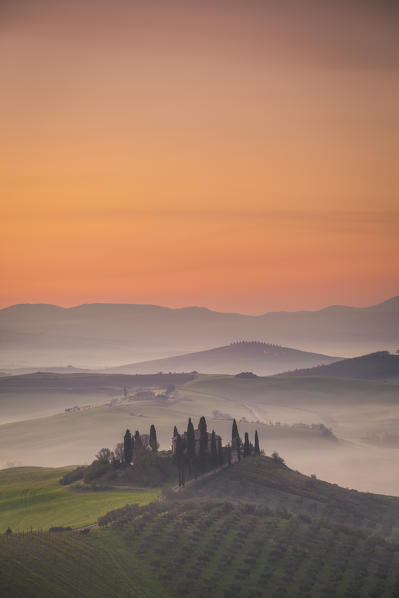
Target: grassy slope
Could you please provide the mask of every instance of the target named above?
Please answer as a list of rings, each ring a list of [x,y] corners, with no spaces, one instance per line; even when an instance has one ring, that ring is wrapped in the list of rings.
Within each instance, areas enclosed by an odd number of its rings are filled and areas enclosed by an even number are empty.
[[[111,531],[97,532],[92,531],[89,536],[83,537],[78,533],[63,533],[22,535],[0,536],[0,596],[12,598],[82,598],[151,598],[155,596],[170,598],[167,592],[162,589],[159,583],[131,553],[128,547],[119,534]]]
[[[99,374],[93,373],[81,374],[36,373],[30,374],[0,377],[0,423],[5,423],[50,415],[62,412],[68,407],[99,404],[104,404],[114,397],[123,397],[124,388],[133,393],[138,388],[145,386],[152,386],[164,389],[168,383],[181,384],[193,377],[187,374],[173,374],[136,376],[116,374]]]
[[[260,377],[253,379],[241,379],[234,376],[216,375],[206,376],[202,375],[184,385],[184,391],[199,392],[228,399],[242,397],[249,393],[252,398],[256,398],[291,395],[291,401],[300,400],[303,395],[318,402],[328,395],[335,396],[337,401],[349,395],[353,400],[357,399],[359,403],[365,400],[372,400],[379,396],[386,401],[394,403],[397,398],[397,392],[399,388],[399,382],[395,381],[384,382],[373,380],[362,380],[358,379],[315,376],[301,376],[297,378],[289,375],[283,375],[272,377]]]
[[[308,514],[312,516],[326,517],[337,522],[364,528],[399,541],[399,498],[359,492],[343,488],[334,484],[311,478],[293,470],[267,457],[252,457],[220,472],[218,475],[201,480],[194,486],[188,486],[183,494],[188,498],[220,500],[230,499],[234,501],[266,505],[274,509],[285,509],[291,512]]]
[[[161,505],[150,506],[126,519],[125,512],[115,514],[115,523],[128,543],[131,551],[165,586],[175,596],[203,596],[210,595],[214,598],[223,598],[227,596],[281,598],[295,598],[304,597],[321,598],[333,596],[394,598],[399,590],[398,561],[399,555],[398,548],[385,543],[382,539],[372,538],[346,527],[304,517],[277,517],[266,509],[248,505],[234,505],[227,503],[205,503],[184,501],[177,505]]]
[[[300,376],[322,376],[346,378],[371,379],[380,379],[399,378],[399,355],[393,355],[386,351],[381,351],[376,353],[339,361],[328,365],[321,365],[312,368],[300,369],[287,375]]]
[[[77,492],[59,484],[60,477],[72,468],[61,468],[55,469],[45,468],[28,467],[24,468],[16,468],[0,471],[0,533],[10,526],[13,530],[46,529],[52,526],[64,526],[79,527],[94,522],[97,518],[111,509],[123,506],[129,503],[146,504],[157,498],[159,490],[113,492],[109,491],[83,492]]]
[[[360,532],[325,521],[294,517],[278,517],[266,510],[244,505],[184,501],[179,504],[159,503],[130,514],[127,519],[125,511],[114,513],[113,527],[92,532],[86,539],[75,533],[20,537],[0,537],[0,594],[14,598],[24,597],[140,597],[169,598],[178,596],[223,598],[234,595],[238,598],[327,598],[331,597],[394,598],[399,592],[398,549],[378,538],[370,538]]]

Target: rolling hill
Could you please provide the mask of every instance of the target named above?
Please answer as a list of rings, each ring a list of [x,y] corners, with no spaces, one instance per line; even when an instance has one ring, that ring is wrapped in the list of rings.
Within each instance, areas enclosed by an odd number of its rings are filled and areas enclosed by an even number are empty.
[[[245,371],[250,371],[262,376],[275,374],[286,370],[297,369],[306,365],[311,368],[316,365],[333,363],[337,358],[298,350],[260,342],[239,342],[205,351],[156,360],[129,364],[112,368],[106,371],[115,373],[138,374],[156,373],[161,371],[166,372],[185,372],[196,371],[209,374],[235,374]]]
[[[164,374],[142,375],[109,374],[93,373],[85,374],[79,373],[67,374],[36,372],[37,373],[0,377],[0,402],[2,393],[14,392],[18,393],[26,391],[31,392],[48,392],[61,391],[73,394],[95,393],[122,394],[124,387],[131,389],[144,386],[165,387],[169,384],[183,384],[195,378],[194,374]]]
[[[182,384],[193,379],[194,375],[186,374],[138,375],[83,373],[72,373],[64,374],[40,372],[35,373],[0,377],[0,424],[63,413],[65,409],[91,407],[124,397],[125,393],[129,396],[144,386],[158,389],[164,391],[168,385]]]
[[[328,598],[334,596],[372,598],[396,598],[399,590],[399,547],[396,541],[398,513],[397,499],[353,492],[304,476],[271,459],[251,457],[198,482],[178,493],[170,491],[160,500],[141,507],[130,504],[99,517],[98,525],[86,534],[72,531],[0,535],[0,594],[10,596],[94,597],[159,598],[212,596],[218,598],[235,595],[239,598]]]
[[[304,475],[269,457],[250,457],[231,467],[221,471],[216,475],[201,479],[193,485],[186,488],[182,493],[185,498],[221,501],[226,499],[236,502],[264,505],[272,509],[285,509],[292,513],[323,517],[333,521],[366,529],[392,539],[399,541],[399,498],[360,492],[323,481],[316,478]]]
[[[377,305],[365,308],[333,306],[318,311],[272,312],[257,316],[217,312],[198,307],[174,309],[150,305],[118,304],[90,304],[67,308],[51,305],[25,304],[11,306],[0,310],[0,368],[4,370],[45,364],[48,368],[72,365],[82,368],[110,367],[131,362],[156,359],[222,346],[240,339],[256,339],[313,352],[349,356],[387,348],[395,349],[399,343],[399,296]]]
[[[375,443],[364,439],[397,434],[396,422],[399,415],[398,391],[399,382],[395,381],[309,376],[278,376],[247,379],[224,375],[198,375],[183,384],[178,384],[175,391],[168,396],[137,399],[126,380],[134,380],[140,385],[141,376],[86,374],[35,374],[25,376],[0,379],[0,386],[5,385],[0,393],[1,416],[0,439],[0,467],[23,465],[58,466],[90,462],[100,448],[115,446],[126,428],[148,433],[150,424],[155,424],[161,449],[169,449],[174,425],[184,430],[189,416],[196,422],[204,414],[209,427],[226,439],[230,438],[232,417],[237,419],[241,435],[247,430],[251,438],[257,428],[262,446],[268,455],[277,450],[293,468],[322,477],[345,486],[389,494],[399,494],[398,478],[391,475],[392,468],[396,467],[397,455],[395,450],[375,447]],[[339,440],[335,443],[317,433],[319,423],[331,429]],[[123,395],[124,385],[128,385],[128,398]],[[163,385],[170,378],[163,375]]]
[[[399,378],[399,355],[392,354],[387,351],[381,351],[355,358],[351,358],[337,361],[331,364],[317,366],[292,372],[287,372],[283,375],[294,376],[316,376],[345,378],[368,379],[380,379]]]

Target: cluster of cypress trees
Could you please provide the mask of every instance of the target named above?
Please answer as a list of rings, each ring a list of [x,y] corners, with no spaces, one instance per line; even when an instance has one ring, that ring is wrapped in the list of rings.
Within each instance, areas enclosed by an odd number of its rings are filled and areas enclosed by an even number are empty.
[[[237,456],[239,462],[242,456],[247,457],[253,455],[260,455],[258,432],[255,431],[254,445],[249,440],[248,434],[246,431],[243,444],[239,435],[237,424],[234,418],[232,428],[232,442],[223,448],[220,436],[216,435],[212,429],[210,447],[206,420],[203,415],[199,421],[198,429],[199,433],[199,446],[197,451],[194,427],[191,418],[189,418],[186,432],[180,435],[175,425],[173,436],[174,444],[174,456],[179,474],[179,486],[184,486],[186,469],[187,468],[189,476],[197,477],[212,469],[222,466],[226,463],[230,465],[232,461],[232,450]]]
[[[180,436],[176,426],[174,428],[173,439],[174,437],[174,456],[179,473],[179,485],[184,487],[185,481],[185,472],[187,467],[188,474],[195,477],[224,464],[224,452],[220,438],[212,429],[210,448],[209,443],[206,419],[203,415],[199,421],[198,429],[199,433],[199,443],[198,452],[196,448],[195,430],[191,418],[189,418],[186,432]]]
[[[147,449],[143,442],[143,440],[138,430],[132,435],[129,429],[127,429],[123,440],[123,463],[129,465],[133,462],[133,460],[142,454]],[[149,447],[155,452],[158,450],[157,433],[154,425],[152,424],[150,428],[149,441]]]
[[[239,436],[238,427],[235,419],[234,418],[232,426],[232,437],[231,446],[232,450],[236,451],[238,461],[240,461],[242,455],[246,457],[253,455],[260,455],[259,439],[257,430],[255,431],[254,444],[249,441],[249,436],[247,432],[245,432],[244,439],[244,444]]]

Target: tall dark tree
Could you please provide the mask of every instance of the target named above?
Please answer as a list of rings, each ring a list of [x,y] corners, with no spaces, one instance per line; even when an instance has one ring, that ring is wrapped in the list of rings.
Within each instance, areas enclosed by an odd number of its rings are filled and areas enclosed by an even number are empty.
[[[218,461],[218,465],[221,466],[223,465],[223,455],[222,442],[220,437],[219,435],[217,443]]]
[[[258,433],[256,429],[255,434],[255,441],[254,452],[256,456],[260,455],[260,451],[259,442]]]
[[[240,442],[239,432],[238,431],[238,427],[235,419],[233,419],[232,430],[232,440],[231,444],[233,449],[235,449],[237,444]]]
[[[199,466],[201,474],[205,473],[207,467],[208,455],[208,437],[207,426],[206,422],[205,417],[201,416],[198,427],[200,439],[199,437]]]
[[[176,463],[179,464],[180,461],[182,456],[182,443],[181,436],[178,434],[174,436],[174,451],[173,456]]]
[[[189,472],[190,476],[192,474],[192,470],[195,459],[195,433],[191,418],[190,417],[188,421],[187,432],[187,457]]]
[[[236,451],[238,461],[240,461],[241,457],[241,441],[238,430],[237,424],[235,419],[233,420],[232,429],[232,436],[231,449]]]
[[[142,454],[144,449],[142,441],[141,436],[138,430],[136,430],[133,441],[134,443],[134,451],[135,457],[136,457]]]
[[[130,429],[127,429],[124,437],[123,450],[124,459],[124,463],[128,465],[132,462],[133,454],[132,440],[132,436],[129,430]]]
[[[216,436],[214,430],[212,430],[211,441],[211,459],[213,468],[217,467],[218,463],[218,456],[217,449]]]
[[[244,451],[243,456],[245,457],[250,456],[250,450],[249,437],[247,432],[245,432],[244,447]]]
[[[178,470],[178,475],[179,487],[184,485],[184,450],[182,437],[178,433],[175,437],[175,442],[174,446],[175,448],[174,453],[174,457]]]
[[[152,424],[151,423],[150,430],[150,435],[149,444],[153,451],[157,451],[158,447],[157,436],[155,426]]]
[[[203,415],[200,419],[199,423],[198,428],[200,432],[200,442],[199,453],[200,457],[206,457],[206,456],[208,452],[208,439],[207,426],[206,421],[204,416]]]
[[[193,460],[195,457],[195,436],[194,427],[191,419],[190,417],[188,421],[187,432],[187,454],[190,460]]]
[[[175,424],[174,428],[173,435],[174,438],[178,436],[178,430]]]

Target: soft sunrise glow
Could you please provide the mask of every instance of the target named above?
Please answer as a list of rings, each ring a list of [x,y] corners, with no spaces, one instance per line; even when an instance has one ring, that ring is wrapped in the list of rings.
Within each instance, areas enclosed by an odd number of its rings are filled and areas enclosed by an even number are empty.
[[[69,305],[99,300],[174,305],[201,304],[212,308],[257,313],[273,309],[313,308],[333,303],[368,305],[398,293],[398,262],[398,78],[397,6],[390,2],[335,2],[321,12],[318,1],[296,2],[94,2],[40,1],[32,3],[18,0],[1,5],[0,65],[2,76],[1,218],[1,306],[23,302],[42,302]]]

